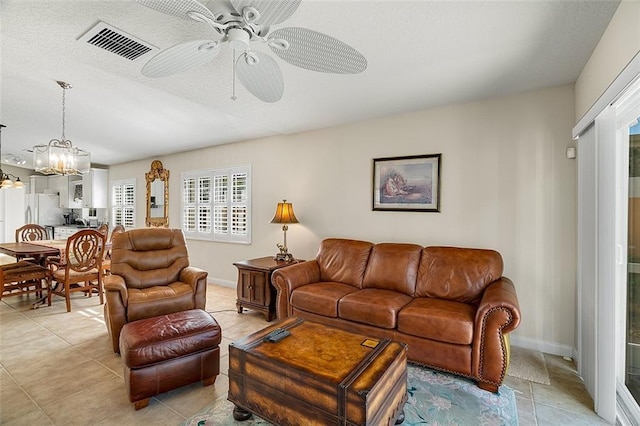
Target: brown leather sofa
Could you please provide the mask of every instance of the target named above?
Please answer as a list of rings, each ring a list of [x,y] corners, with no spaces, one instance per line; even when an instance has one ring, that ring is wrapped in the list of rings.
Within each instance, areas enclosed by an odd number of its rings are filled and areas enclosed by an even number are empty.
[[[279,318],[295,316],[367,335],[396,340],[407,344],[409,360],[423,365],[474,379],[480,388],[495,392],[502,383],[508,366],[509,346],[507,335],[519,325],[520,313],[515,288],[511,280],[503,276],[503,262],[500,254],[492,250],[448,247],[424,247],[413,244],[386,243],[374,244],[369,242],[343,239],[327,239],[322,242],[316,259],[280,269],[273,273],[272,280],[277,290],[277,313]]]
[[[112,342],[114,352],[119,352],[119,338],[122,327],[129,322],[194,309],[205,309],[207,272],[201,269],[189,266],[188,252],[183,233],[180,229],[158,228],[143,228],[128,231],[115,235],[112,242],[111,263],[111,275],[104,276],[104,287],[106,295],[106,303],[104,307],[104,316]]]

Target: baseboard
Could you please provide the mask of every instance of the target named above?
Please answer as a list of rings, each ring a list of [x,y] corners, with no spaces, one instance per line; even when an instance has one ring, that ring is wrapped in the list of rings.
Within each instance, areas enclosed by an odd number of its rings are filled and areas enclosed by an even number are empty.
[[[234,290],[237,286],[237,282],[235,281],[224,280],[219,278],[208,277],[207,279],[207,283],[218,285],[225,287],[234,288]]]
[[[510,337],[510,341],[513,346],[516,346],[539,351],[548,354],[566,357],[573,357],[574,353],[573,348],[567,345],[562,345],[557,343],[528,338],[511,334]]]

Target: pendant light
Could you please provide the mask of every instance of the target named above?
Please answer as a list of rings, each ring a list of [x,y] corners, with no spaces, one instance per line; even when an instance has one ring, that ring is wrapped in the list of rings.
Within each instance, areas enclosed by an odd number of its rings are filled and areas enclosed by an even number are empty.
[[[65,112],[66,107],[65,98],[66,90],[73,87],[69,84],[58,80],[57,83],[63,90],[62,103],[62,135],[60,139],[53,139],[46,145],[37,145],[33,147],[34,159],[34,167],[35,171],[48,175],[54,174],[61,175],[76,175],[89,172],[90,166],[90,153],[82,149],[73,146],[71,141],[66,139],[65,134]]]

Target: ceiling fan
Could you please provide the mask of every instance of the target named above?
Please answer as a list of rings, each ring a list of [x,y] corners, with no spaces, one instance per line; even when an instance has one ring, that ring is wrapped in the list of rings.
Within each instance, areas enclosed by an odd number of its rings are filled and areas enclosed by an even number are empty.
[[[212,1],[217,9],[215,13],[196,0],[137,0],[138,3],[163,13],[184,19],[206,24],[217,33],[216,39],[194,40],[175,45],[162,51],[145,64],[141,72],[148,77],[162,77],[178,73],[213,60],[227,44],[234,52],[234,73],[246,89],[262,101],[273,102],[280,100],[284,89],[284,80],[278,63],[269,55],[253,48],[258,43],[264,43],[280,58],[293,65],[312,71],[341,74],[353,74],[363,72],[367,66],[367,59],[354,48],[339,40],[319,32],[300,27],[286,27],[270,32],[270,26],[279,24],[291,16],[299,6],[302,0],[248,0]],[[232,99],[235,99],[235,81]]]

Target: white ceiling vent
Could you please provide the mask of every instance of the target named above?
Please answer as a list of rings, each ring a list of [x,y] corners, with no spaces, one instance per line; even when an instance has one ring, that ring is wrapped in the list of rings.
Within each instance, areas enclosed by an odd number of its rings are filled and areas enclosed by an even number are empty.
[[[118,55],[124,58],[134,61],[141,58],[146,58],[149,53],[158,49],[154,46],[141,40],[106,23],[100,21],[94,26],[78,39],[78,41],[85,42]]]

